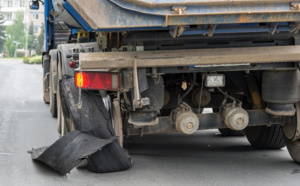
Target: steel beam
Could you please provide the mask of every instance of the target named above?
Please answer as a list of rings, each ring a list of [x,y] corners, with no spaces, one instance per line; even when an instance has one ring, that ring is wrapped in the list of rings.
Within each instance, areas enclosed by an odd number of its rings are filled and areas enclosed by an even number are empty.
[[[69,9],[75,10],[70,12],[70,13],[78,19],[78,24],[82,25],[86,30],[92,29],[98,31],[109,31],[139,29],[145,30],[147,28],[159,27],[164,28],[168,26],[187,25],[191,25],[241,23],[266,22],[296,22],[300,21],[300,11],[298,8],[294,8],[292,4],[293,1],[281,0],[263,0],[259,1],[249,0],[245,1],[240,0],[236,1],[232,0],[229,1],[213,0],[200,1],[196,0],[185,1],[181,0],[167,1],[168,0],[154,1],[143,0],[138,1],[110,0],[89,0],[89,4],[84,0],[69,0],[67,1],[70,5]],[[181,6],[182,10],[180,14],[174,11],[179,4],[183,4],[187,5],[192,4],[188,6]],[[158,7],[153,8],[152,4],[156,4]],[[87,27],[83,25],[89,25]]]
[[[136,4],[148,7],[167,6],[171,6],[175,4],[178,5],[208,5],[216,4],[214,5],[227,4],[250,4],[269,3],[276,3],[293,2],[290,0],[230,0],[232,1],[224,0],[179,0],[155,0],[157,1],[149,0],[135,0],[134,3],[135,4]],[[122,1],[131,3],[132,1],[133,0],[116,0],[119,1]],[[111,1],[117,1],[114,0]]]
[[[294,62],[300,62],[300,46],[293,46],[259,47],[233,48],[211,49],[174,50],[162,51],[125,52],[112,52],[90,53],[80,53],[79,58],[80,66],[79,70],[98,69],[109,69],[132,68],[135,59],[138,68],[151,67],[160,67],[183,66],[212,65],[229,64],[262,63]]]

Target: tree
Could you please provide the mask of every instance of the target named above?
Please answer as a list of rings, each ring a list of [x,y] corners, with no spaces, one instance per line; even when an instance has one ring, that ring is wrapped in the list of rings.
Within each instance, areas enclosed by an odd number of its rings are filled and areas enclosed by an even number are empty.
[[[27,47],[29,51],[29,56],[31,56],[31,51],[35,49],[36,47],[36,36],[34,34],[34,26],[32,21],[31,23],[28,30],[28,42]]]
[[[25,25],[23,22],[24,15],[23,12],[18,12],[16,13],[16,17],[13,21],[13,24],[9,26],[6,27],[6,40],[5,45],[7,48],[9,52],[9,56],[12,57],[13,57],[14,54],[16,49],[16,44],[13,42],[15,41],[20,43],[21,44],[17,47],[21,48],[24,46],[25,42]]]
[[[0,12],[0,54],[2,51],[2,49],[5,42],[5,36],[6,38],[5,33],[5,31],[4,33],[5,29],[5,26],[2,24],[5,22],[4,17]],[[0,8],[1,10],[1,6]]]
[[[37,43],[36,52],[37,55],[41,55],[43,51],[44,41],[44,24],[42,23],[41,31],[37,39]]]

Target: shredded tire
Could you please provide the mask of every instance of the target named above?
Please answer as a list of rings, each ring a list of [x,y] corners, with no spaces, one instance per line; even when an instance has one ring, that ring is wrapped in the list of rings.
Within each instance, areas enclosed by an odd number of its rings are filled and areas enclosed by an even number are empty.
[[[88,163],[87,168],[91,171],[99,173],[103,173],[121,171],[129,169],[132,165],[131,159],[122,148],[117,140],[111,140],[116,139],[110,116],[105,107],[101,97],[90,94],[82,90],[81,98],[82,102],[79,109],[78,101],[79,99],[79,91],[74,84],[74,78],[65,74],[62,79],[61,88],[62,98],[61,102],[63,111],[65,116],[70,116],[74,124],[76,130],[70,133],[72,134],[80,132],[87,136],[82,137],[77,140],[73,140],[73,138],[64,138],[65,136],[61,138],[59,143],[57,142],[50,146],[51,151],[46,150],[40,155],[47,158],[35,158],[49,165],[61,174],[64,174],[75,166],[81,163],[84,159],[88,159]],[[77,150],[80,148],[68,148],[69,144],[71,143],[76,147],[84,142],[86,139],[95,138],[102,142],[106,140],[109,143],[98,143],[98,146]],[[66,149],[63,154],[72,154],[73,157],[76,157],[76,163],[67,163],[63,161],[59,161],[53,162],[53,160],[59,159],[62,154],[58,149],[62,149],[60,148]],[[69,162],[75,160],[73,159],[68,159],[65,161]],[[53,149],[59,152],[61,153],[53,153]],[[66,143],[63,139],[73,142]],[[67,167],[57,165],[59,164],[66,165]],[[34,154],[35,150],[31,153]],[[66,136],[69,136],[69,132]]]
[[[106,145],[111,143],[117,139],[116,136],[109,139],[100,139],[90,135],[85,134],[79,131],[75,130],[67,134],[58,140],[52,145],[49,147],[43,147],[35,149],[28,151],[31,155],[32,159],[40,161],[46,164],[51,167],[59,173],[64,175],[71,171],[75,167],[80,164],[83,160],[85,158],[99,150]]]
[[[69,110],[64,112],[69,112],[75,125],[75,129],[83,132],[90,135],[103,139],[108,139],[116,135],[112,126],[110,115],[105,108],[102,97],[93,95],[86,92],[82,90],[81,98],[82,102],[81,109],[78,109],[79,91],[74,85],[74,78],[64,74],[61,86],[61,90],[63,91],[63,95],[66,99],[62,99],[62,104],[66,104]],[[126,156],[126,155],[117,140],[112,143],[107,145],[100,151],[98,151],[89,157],[88,169],[94,172],[104,173],[109,172],[113,172],[125,170],[131,167],[132,163],[130,158]],[[66,107],[61,107],[65,110]]]

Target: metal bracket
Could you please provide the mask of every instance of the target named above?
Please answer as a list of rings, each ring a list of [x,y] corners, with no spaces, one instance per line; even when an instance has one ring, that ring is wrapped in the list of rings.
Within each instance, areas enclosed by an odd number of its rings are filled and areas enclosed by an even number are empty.
[[[300,11],[300,3],[298,2],[292,2],[291,4],[291,8],[289,9],[293,10]]]
[[[174,38],[179,37],[184,31],[184,26],[182,25],[177,25],[179,26],[174,26],[170,31],[171,36]],[[184,6],[173,6],[172,9],[172,14],[175,15],[181,15],[186,14],[186,8],[188,7]]]
[[[139,90],[138,76],[137,67],[137,61],[135,57],[134,61],[133,70],[133,80],[134,93],[133,106],[133,110],[135,110],[135,108],[142,108],[143,106],[150,105],[150,99],[146,97],[147,98],[141,98],[141,96]]]
[[[274,35],[277,30],[279,23],[273,23],[271,29],[270,33],[273,35]]]
[[[173,6],[172,9],[172,14],[175,15],[179,15],[186,14],[186,8],[188,7],[184,6]]]
[[[212,24],[214,25],[209,25],[208,29],[207,30],[207,34],[210,38],[211,37],[214,35],[215,30],[217,26],[217,24]]]
[[[184,31],[184,26],[180,25],[181,26],[175,26],[171,27],[170,33],[173,38],[179,37]]]
[[[173,122],[174,125],[176,122],[177,116],[181,113],[188,112],[192,112],[192,108],[187,104],[188,103],[182,102],[176,109],[172,110],[171,114]]]
[[[299,33],[300,27],[300,22],[296,22],[294,26],[289,32],[295,34]]]

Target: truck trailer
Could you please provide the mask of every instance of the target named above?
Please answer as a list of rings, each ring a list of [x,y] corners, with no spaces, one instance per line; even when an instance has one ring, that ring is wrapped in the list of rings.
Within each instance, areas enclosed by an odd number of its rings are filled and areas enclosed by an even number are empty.
[[[118,146],[123,147],[125,137],[175,132],[180,132],[186,135],[192,135],[199,130],[218,129],[222,135],[245,135],[252,146],[261,149],[279,149],[286,146],[292,158],[296,163],[300,163],[300,27],[300,2],[288,0],[118,0],[31,0],[30,9],[45,8],[45,45],[43,55],[43,82],[44,102],[49,103],[52,116],[58,118],[58,132],[63,136],[75,130],[98,137],[94,131],[102,130],[101,126],[88,128],[88,124],[100,122],[108,124],[112,135],[103,139],[118,135]],[[212,108],[212,113],[203,113],[204,108]]]

